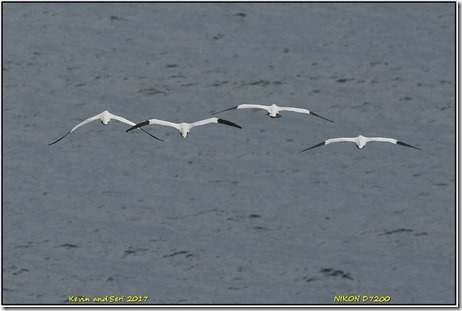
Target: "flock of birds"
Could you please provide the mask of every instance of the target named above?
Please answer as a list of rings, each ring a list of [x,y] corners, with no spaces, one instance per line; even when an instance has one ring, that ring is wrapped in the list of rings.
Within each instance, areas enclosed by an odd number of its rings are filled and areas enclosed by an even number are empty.
[[[238,128],[242,127],[230,121],[215,117],[209,118],[192,123],[177,123],[156,119],[150,119],[137,124],[124,118],[113,114],[106,110],[99,114],[89,118],[78,124],[64,135],[48,145],[52,145],[60,141],[68,135],[80,127],[91,122],[99,119],[103,125],[107,125],[112,119],[132,126],[126,132],[136,129],[138,129],[158,140],[164,141],[141,128],[150,124],[173,127],[177,129],[180,133],[182,137],[186,138],[188,134],[193,127],[209,124],[222,124]],[[303,152],[315,148],[333,143],[342,142],[354,142],[358,149],[362,149],[369,142],[385,142],[422,150],[419,148],[399,140],[393,138],[375,137],[367,137],[360,135],[356,137],[346,137],[332,138],[300,151]],[[259,109],[266,110],[269,117],[273,118],[277,118],[281,117],[280,112],[285,111],[300,113],[315,116],[330,122],[332,121],[309,110],[303,108],[285,107],[281,107],[273,104],[268,106],[255,104],[242,104],[211,114],[213,115],[227,111],[238,109]]]

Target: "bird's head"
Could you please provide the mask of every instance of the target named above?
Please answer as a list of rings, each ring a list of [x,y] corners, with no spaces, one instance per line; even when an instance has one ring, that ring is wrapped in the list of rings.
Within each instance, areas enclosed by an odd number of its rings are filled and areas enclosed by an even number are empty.
[[[267,115],[272,118],[278,118],[282,117],[282,115],[278,113],[274,114],[273,114],[269,112],[268,111]]]
[[[187,123],[181,123],[180,125],[179,123],[179,128],[178,128],[182,137],[185,138],[186,138],[191,128],[191,125]]]
[[[363,149],[367,142],[367,138],[361,135],[359,135],[356,139],[356,145],[358,148],[359,149]]]
[[[110,121],[111,120],[111,116],[109,112],[107,110],[103,112],[100,117],[100,120],[103,125],[107,125]]]

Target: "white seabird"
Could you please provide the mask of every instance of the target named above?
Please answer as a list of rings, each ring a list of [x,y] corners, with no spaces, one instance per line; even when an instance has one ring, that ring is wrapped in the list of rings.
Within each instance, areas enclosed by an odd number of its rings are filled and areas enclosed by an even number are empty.
[[[332,143],[343,142],[351,142],[355,143],[358,149],[362,149],[369,142],[375,141],[380,142],[386,142],[396,144],[421,150],[420,148],[411,145],[401,141],[392,138],[374,137],[367,137],[360,135],[356,137],[336,138],[329,139],[313,146],[305,149],[300,152],[302,152],[318,147]]]
[[[262,109],[267,111],[267,115],[272,118],[277,118],[281,117],[280,113],[278,112],[284,111],[288,111],[306,114],[315,116],[321,118],[330,122],[334,122],[313,112],[303,108],[285,107],[280,107],[274,104],[269,106],[254,104],[242,104],[237,106],[236,106],[220,111],[211,114],[214,115],[223,112],[236,109]]]
[[[140,128],[147,125],[151,124],[155,124],[165,126],[169,126],[175,128],[180,131],[180,133],[185,139],[192,127],[204,125],[211,123],[218,123],[227,125],[239,128],[241,128],[241,126],[226,120],[218,118],[209,118],[203,120],[192,123],[176,123],[155,119],[151,119],[137,124],[128,129],[126,132],[130,131],[136,128]]]
[[[106,110],[101,113],[95,116],[91,117],[80,123],[74,127],[67,133],[63,136],[57,140],[49,144],[50,145],[54,144],[58,142],[78,128],[88,123],[99,119],[103,125],[107,125],[110,121],[112,119],[125,123],[129,125],[135,125],[135,123],[124,118],[110,113],[110,112]],[[139,128],[141,130],[152,137],[158,140],[163,141],[163,140],[151,134],[143,129]]]

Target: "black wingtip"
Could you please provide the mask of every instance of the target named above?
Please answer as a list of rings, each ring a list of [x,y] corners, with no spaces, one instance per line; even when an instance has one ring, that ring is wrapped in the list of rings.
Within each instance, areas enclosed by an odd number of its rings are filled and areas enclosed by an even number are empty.
[[[227,108],[227,109],[212,113],[212,115],[214,115],[224,112],[236,109],[239,107],[237,106],[233,106],[235,107]]]
[[[145,120],[147,121],[144,121],[133,126],[126,130],[126,132],[128,132],[134,129],[139,128],[141,127],[149,124],[149,120]]]
[[[419,148],[403,142],[401,141],[397,141],[397,144],[408,147],[420,150],[423,150]]]
[[[56,143],[62,139],[59,139],[53,142],[48,144],[50,146]]]
[[[49,145],[49,146],[54,144],[60,141],[64,138],[69,134],[71,133],[69,132],[63,136],[55,141],[47,145]]]
[[[312,115],[323,119],[330,122],[334,123],[335,122],[331,120],[319,115],[320,114],[313,113],[315,112],[310,111],[310,115],[311,113]]]
[[[317,147],[319,147],[325,145],[325,141],[324,141],[320,143],[311,147],[305,149],[300,152],[304,152],[309,150],[312,149],[313,149]]]
[[[235,127],[242,129],[242,127],[232,122],[222,119],[219,118],[217,121],[219,123]]]
[[[157,137],[145,130],[143,128],[139,128],[140,130],[152,137],[158,140],[163,142],[164,140]]]

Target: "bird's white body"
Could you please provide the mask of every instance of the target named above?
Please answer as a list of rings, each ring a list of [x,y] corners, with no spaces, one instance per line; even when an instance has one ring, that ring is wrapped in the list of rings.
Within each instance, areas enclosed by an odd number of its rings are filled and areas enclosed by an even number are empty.
[[[301,151],[303,152],[321,146],[339,142],[354,142],[358,149],[363,149],[368,142],[374,142],[372,141],[381,142],[386,142],[396,144],[421,150],[421,149],[403,142],[393,138],[373,137],[367,137],[360,135],[356,137],[333,138],[326,140],[318,144],[308,148]]]
[[[305,114],[312,115],[316,116],[325,120],[332,122],[334,122],[317,114],[313,112],[303,108],[285,107],[281,107],[274,104],[268,106],[264,105],[254,104],[243,104],[236,106],[217,112],[213,113],[214,114],[215,114],[235,109],[260,109],[265,110],[267,111],[267,115],[272,118],[277,118],[281,117],[280,112],[283,111],[287,111]]]
[[[128,129],[127,132],[135,128],[140,127],[151,124],[154,124],[176,128],[180,133],[182,137],[186,138],[188,134],[193,127],[214,123],[219,123],[241,128],[240,126],[229,121],[217,118],[210,118],[202,120],[192,123],[175,123],[167,121],[156,119],[150,119],[135,125]]]
[[[276,118],[280,117],[280,116],[279,112],[282,111],[284,107],[278,107],[278,106],[274,104],[269,106],[254,104],[240,104],[242,105],[238,105],[236,109],[259,109],[266,110],[268,114],[268,116],[272,118]]]
[[[50,145],[54,144],[61,140],[69,134],[71,133],[80,127],[87,124],[91,122],[99,119],[103,125],[106,125],[113,119],[126,124],[134,126],[136,124],[135,123],[122,117],[113,114],[106,110],[101,113],[87,119],[73,127],[70,131],[60,138],[52,143],[48,144]],[[147,132],[143,130],[146,133],[152,137],[160,140],[162,140],[158,138]]]

